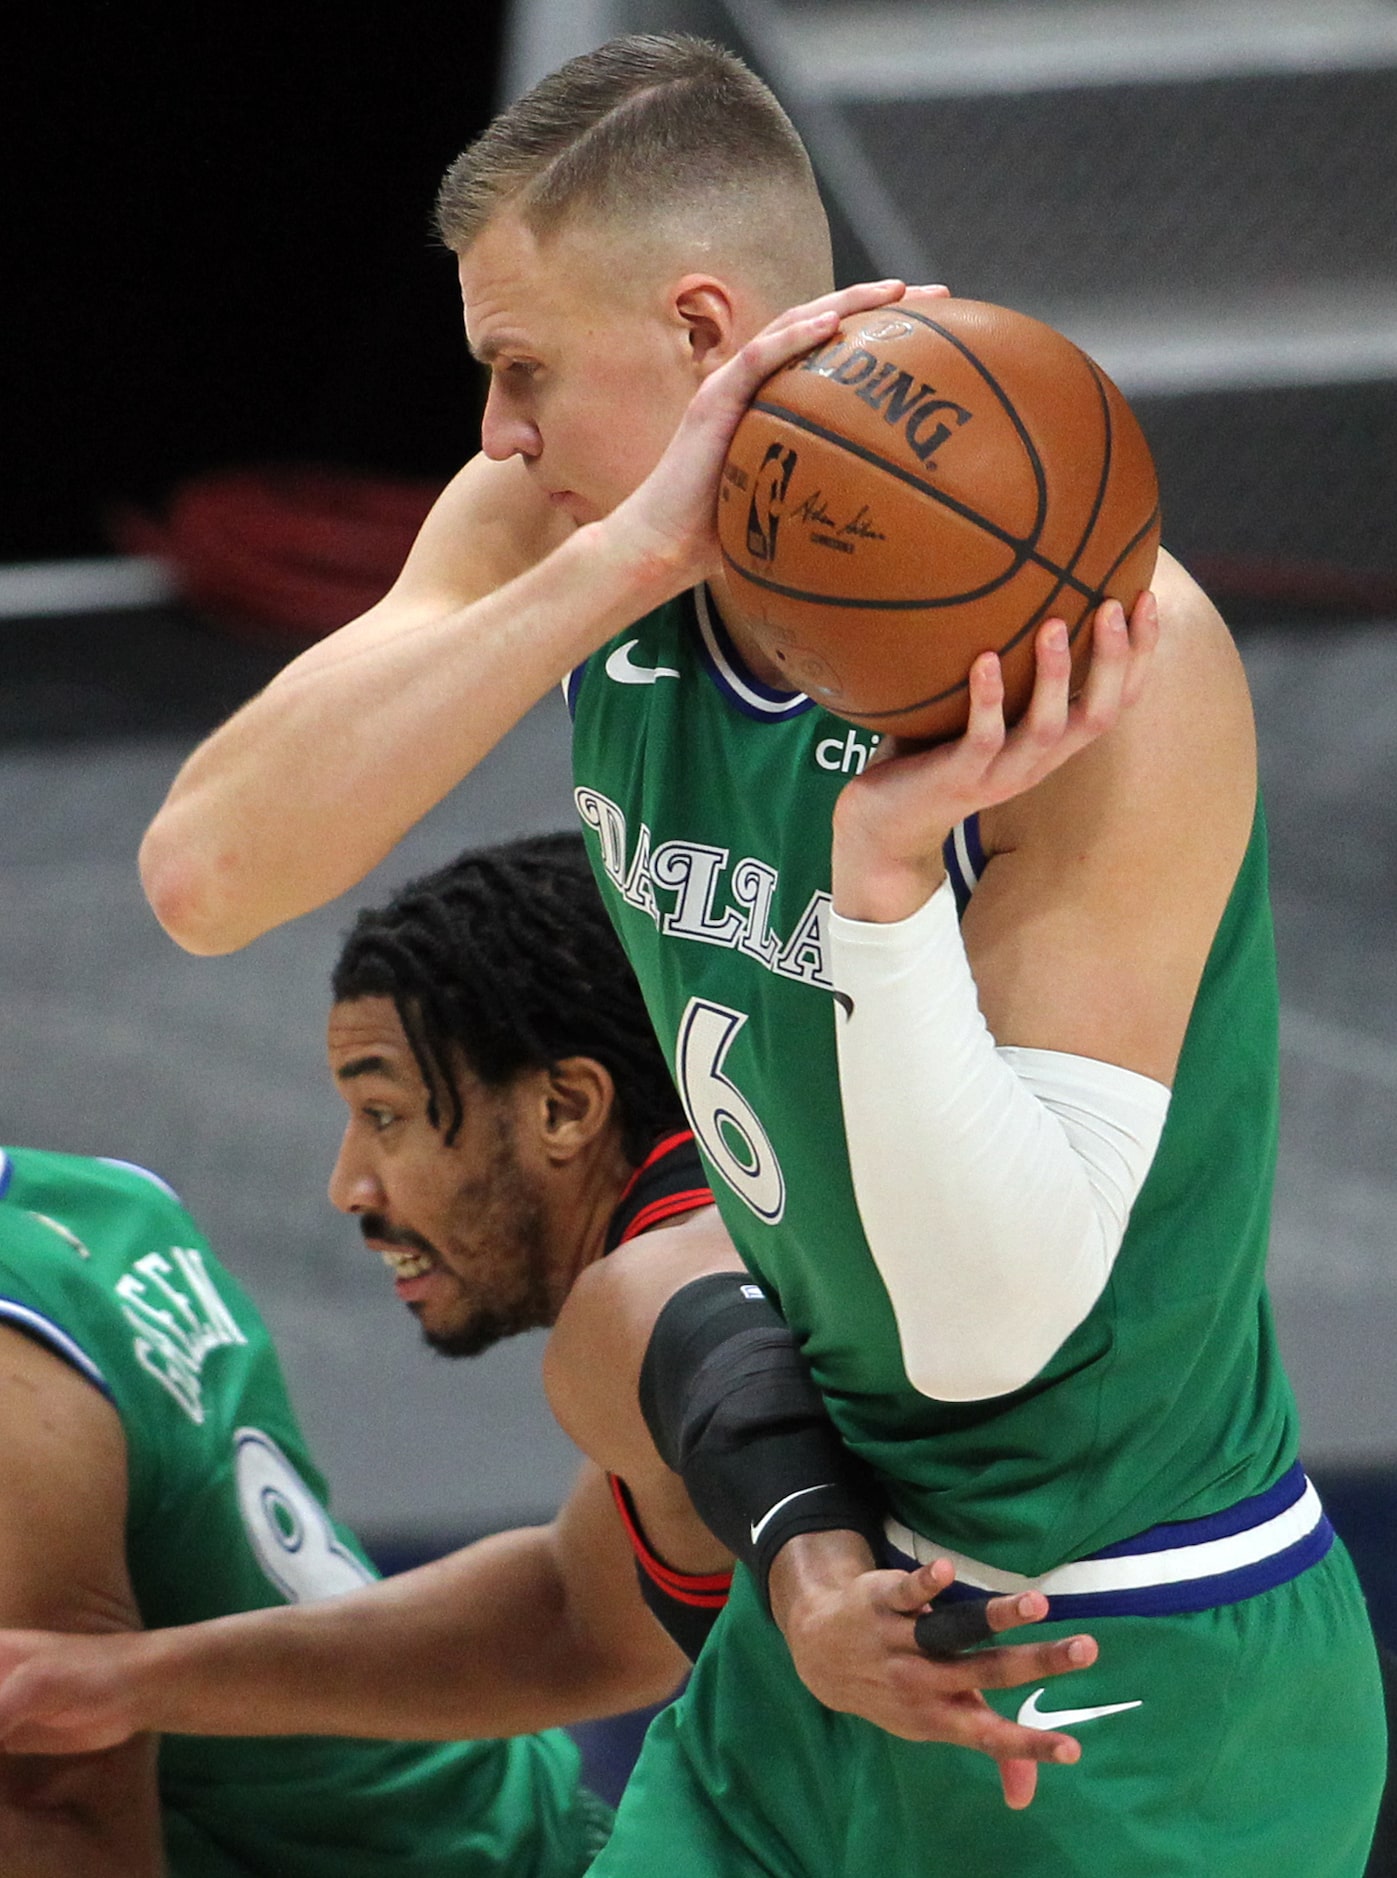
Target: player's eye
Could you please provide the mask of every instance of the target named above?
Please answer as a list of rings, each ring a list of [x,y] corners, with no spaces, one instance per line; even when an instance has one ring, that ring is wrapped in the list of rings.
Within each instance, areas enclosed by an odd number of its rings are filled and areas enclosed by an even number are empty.
[[[395,1111],[390,1108],[379,1105],[365,1105],[361,1112],[375,1132],[382,1132],[398,1119]]]

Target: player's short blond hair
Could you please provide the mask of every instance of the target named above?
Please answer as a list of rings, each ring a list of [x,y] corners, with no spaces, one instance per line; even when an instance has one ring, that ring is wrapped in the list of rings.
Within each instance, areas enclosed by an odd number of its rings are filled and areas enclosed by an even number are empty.
[[[732,52],[692,35],[622,36],[565,64],[504,110],[446,172],[437,198],[435,222],[442,241],[462,255],[499,212],[507,208],[541,239],[569,224],[593,220],[624,229],[705,230],[749,224],[780,272],[802,251],[808,255],[793,291],[823,292],[830,273],[827,224],[809,159],[800,137],[772,93]]]

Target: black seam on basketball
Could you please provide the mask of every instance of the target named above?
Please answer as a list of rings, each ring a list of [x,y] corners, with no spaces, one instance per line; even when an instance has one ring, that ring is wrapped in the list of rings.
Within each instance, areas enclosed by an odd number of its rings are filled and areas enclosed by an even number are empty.
[[[860,460],[878,468],[993,536],[1016,553],[1016,569],[1033,554],[1034,535],[1019,536],[912,472],[840,432],[768,399],[753,400],[751,409],[782,419],[798,429],[827,441]],[[1036,531],[1041,533],[1041,518]]]
[[[724,561],[736,574],[761,590],[801,601],[806,604],[864,611],[895,612],[931,611],[965,605],[997,591],[1029,561],[1021,562],[1007,574],[980,588],[938,598],[884,600],[880,599],[813,593],[804,588],[792,587],[749,572],[722,549]],[[1034,560],[1032,564],[1060,579],[1057,569]]]
[[[1046,478],[1036,444],[1016,406],[995,375],[965,341],[940,323],[907,307],[899,306],[899,314],[909,314],[916,321],[935,331],[965,359],[990,387],[1006,411],[1030,458],[1038,494],[1038,521],[1034,532],[1035,538],[1040,534],[1046,518],[1048,504]]]
[[[863,710],[858,713],[858,721],[876,720],[880,722],[915,712],[945,701],[968,687],[968,673],[966,678],[941,693],[892,709],[876,711]],[[1149,517],[1107,570],[1101,585],[1102,593],[1121,565],[1159,523],[1161,515],[1160,505],[1156,504]],[[1094,610],[1091,606],[1085,606],[1074,627],[1069,629],[1069,644],[1074,642],[1081,629]],[[1024,631],[1034,630],[1048,612],[1046,603],[1015,639],[1021,639]]]
[[[758,400],[750,408],[780,419],[797,429],[828,442],[911,487],[1005,545],[1015,556],[1011,565],[983,586],[948,596],[886,600],[817,593],[770,580],[747,569],[725,553],[724,558],[738,575],[760,589],[815,605],[854,607],[875,611],[920,611],[963,605],[999,590],[1030,564],[1089,598],[1093,590],[1076,580],[1066,569],[993,521],[888,460],[839,433],[771,401]]]
[[[1161,519],[1161,506],[1157,503],[1147,520],[1125,546],[1107,570],[1102,583],[1103,588],[1108,584],[1118,570],[1151,531],[1159,526]]]

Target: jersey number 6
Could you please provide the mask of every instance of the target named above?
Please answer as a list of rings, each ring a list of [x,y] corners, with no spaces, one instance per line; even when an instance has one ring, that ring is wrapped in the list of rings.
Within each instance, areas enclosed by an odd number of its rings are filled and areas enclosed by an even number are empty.
[[[676,1044],[676,1079],[690,1124],[701,1148],[739,1198],[765,1223],[774,1225],[784,1216],[785,1179],[772,1145],[753,1109],[722,1069],[732,1043],[748,1019],[745,1013],[697,998],[690,1000],[681,1018]]]

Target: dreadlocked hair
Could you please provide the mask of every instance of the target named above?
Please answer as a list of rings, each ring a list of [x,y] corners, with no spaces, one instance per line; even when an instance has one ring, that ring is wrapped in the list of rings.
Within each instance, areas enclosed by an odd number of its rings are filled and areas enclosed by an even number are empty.
[[[450,1144],[464,1119],[457,1066],[462,1058],[484,1084],[499,1088],[522,1070],[553,1067],[566,1057],[587,1056],[606,1067],[615,1086],[624,1152],[638,1166],[661,1135],[688,1126],[632,971],[614,933],[592,875],[580,832],[532,837],[464,854],[446,867],[407,884],[383,907],[362,909],[347,936],[331,978],[336,1003],[378,995],[391,998],[428,1090],[428,1117]]]

